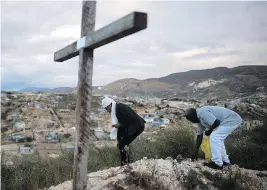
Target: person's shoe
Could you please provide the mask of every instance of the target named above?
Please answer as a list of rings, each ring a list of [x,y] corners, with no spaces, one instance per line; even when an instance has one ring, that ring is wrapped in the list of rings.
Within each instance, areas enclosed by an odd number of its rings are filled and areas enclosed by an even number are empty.
[[[228,167],[232,165],[231,163],[223,162],[223,166],[224,166]]]
[[[204,166],[206,166],[213,169],[221,169],[219,170],[223,169],[223,166],[220,166],[214,163],[215,162],[212,162],[208,163],[204,163]]]
[[[127,165],[127,161],[121,161],[121,166]]]

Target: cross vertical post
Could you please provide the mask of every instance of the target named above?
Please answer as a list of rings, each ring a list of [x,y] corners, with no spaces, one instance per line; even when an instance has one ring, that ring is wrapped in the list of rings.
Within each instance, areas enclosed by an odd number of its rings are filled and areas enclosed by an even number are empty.
[[[91,121],[90,115],[92,95],[92,83],[93,61],[93,49],[85,48],[79,49],[79,63],[78,86],[77,92],[76,113],[76,129],[75,148],[74,159],[73,182],[73,190],[85,190],[87,186],[87,168],[89,148],[89,137]],[[94,31],[95,25],[96,5],[96,1],[82,1],[82,9],[81,32],[81,37],[84,37],[89,31]]]
[[[87,190],[87,168],[89,149],[89,139],[91,122],[90,113],[91,109],[92,91],[93,57],[94,48],[95,49],[102,46],[147,28],[147,14],[140,12],[133,12],[96,31],[95,29],[96,1],[83,1],[82,6],[81,36],[81,38],[54,53],[54,61],[58,62],[62,62],[79,55],[79,70],[76,109],[76,126],[75,145],[74,158],[73,181],[73,190]]]

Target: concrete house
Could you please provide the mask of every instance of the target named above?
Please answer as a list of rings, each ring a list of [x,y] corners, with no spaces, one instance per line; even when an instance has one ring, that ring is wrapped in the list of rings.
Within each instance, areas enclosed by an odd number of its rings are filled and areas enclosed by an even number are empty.
[[[19,118],[19,114],[12,114],[11,117],[13,119],[18,119]]]
[[[17,131],[21,131],[25,130],[26,126],[25,122],[21,121],[17,122],[16,122],[14,126],[14,130]]]
[[[66,151],[70,152],[74,151],[75,148],[74,145],[67,145],[63,147],[63,150]]]
[[[144,119],[146,122],[147,123],[152,123],[157,116],[156,114],[152,113],[148,113],[144,115]]]
[[[58,134],[54,132],[49,132],[45,137],[46,140],[49,141],[56,141],[54,142],[58,141]]]
[[[25,138],[25,136],[21,135],[12,135],[14,136],[9,136],[8,139],[8,141],[15,142],[17,143],[18,142],[21,140],[24,140]]]
[[[31,147],[26,147],[23,145],[22,144],[19,148],[20,155],[21,154],[31,154],[35,152],[35,149]]]
[[[56,101],[58,101],[62,100],[63,97],[61,96],[56,96]]]
[[[69,109],[59,109],[59,112],[62,113],[70,113],[72,111]]]

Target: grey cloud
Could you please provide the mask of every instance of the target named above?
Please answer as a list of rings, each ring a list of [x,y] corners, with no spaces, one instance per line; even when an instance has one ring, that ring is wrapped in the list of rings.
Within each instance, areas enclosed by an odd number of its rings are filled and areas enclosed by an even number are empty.
[[[32,42],[28,42],[27,40],[23,39],[19,40],[19,43],[15,41],[8,42],[8,40],[3,40],[2,52],[7,55],[12,55],[16,54],[16,56],[23,57],[27,57],[42,54],[44,55],[47,54],[53,55],[54,53],[55,52],[69,44],[68,42],[73,42],[76,40],[73,38],[65,38],[61,39],[59,38],[57,39],[53,39],[42,41]],[[26,43],[26,48],[25,46]],[[24,46],[25,48],[22,47]]]
[[[94,63],[94,76],[93,80],[95,84],[105,84],[114,80],[127,77],[136,78],[145,78],[162,76],[171,72],[178,72],[187,69],[194,69],[194,65],[190,65],[190,62],[181,62],[181,60],[174,60],[168,57],[168,53],[179,52],[197,48],[226,49],[220,53],[209,52],[205,54],[191,56],[192,61],[228,55],[238,57],[233,61],[226,62],[225,67],[258,62],[263,63],[267,61],[261,44],[267,41],[267,26],[266,22],[267,12],[267,2],[261,2],[167,2],[160,2],[156,1],[146,2],[135,2],[134,9],[148,12],[148,29],[95,50]],[[1,10],[2,18],[1,22],[2,30],[1,38],[2,56],[1,60],[3,68],[7,71],[4,75],[2,83],[22,81],[30,85],[32,81],[37,85],[56,87],[57,83],[51,84],[52,80],[60,75],[72,76],[77,79],[78,57],[62,63],[53,63],[53,53],[76,39],[72,38],[50,38],[42,41],[28,42],[29,39],[40,35],[47,36],[56,28],[69,25],[80,25],[81,20],[81,2],[74,1],[70,2],[58,1],[54,2],[50,1],[47,2],[2,2]],[[117,2],[100,1],[97,6],[96,29],[111,22],[121,16],[127,14],[132,9],[129,4],[125,12],[123,7],[126,3],[121,8]],[[37,56],[48,56],[47,64],[33,58]],[[33,72],[24,72],[13,64],[20,64]],[[256,44],[253,52],[248,52],[244,50],[250,44]],[[199,68],[206,68],[207,65],[198,65]],[[18,58],[15,62],[12,57]],[[135,64],[139,62],[144,65]]]
[[[227,56],[240,55],[244,52],[239,51],[235,51],[231,50],[230,51],[218,52],[211,52],[203,53],[195,55],[190,56],[192,57],[186,58],[184,59],[186,60],[195,60],[203,58],[211,58],[216,57]]]

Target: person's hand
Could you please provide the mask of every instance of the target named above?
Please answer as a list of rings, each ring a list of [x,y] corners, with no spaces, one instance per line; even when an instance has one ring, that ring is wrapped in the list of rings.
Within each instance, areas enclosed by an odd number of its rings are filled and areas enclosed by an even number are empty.
[[[115,124],[117,125],[112,125],[112,127],[119,128],[120,126],[120,124]]]
[[[205,131],[205,135],[207,136],[211,136],[209,135],[211,134],[213,130],[207,130],[209,131]]]

